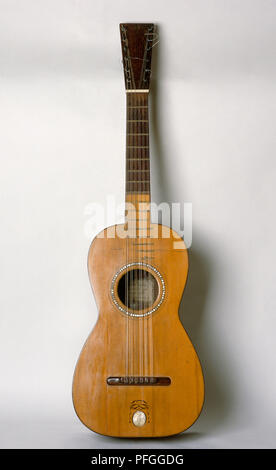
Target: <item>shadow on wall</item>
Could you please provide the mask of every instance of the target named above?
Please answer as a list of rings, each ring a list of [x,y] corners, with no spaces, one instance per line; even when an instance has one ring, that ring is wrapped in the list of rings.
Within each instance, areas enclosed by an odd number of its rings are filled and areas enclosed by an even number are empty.
[[[208,295],[212,282],[212,261],[204,251],[200,243],[200,237],[197,237],[197,241],[189,251],[189,273],[184,295],[180,307],[180,319],[199,355],[203,370],[205,385],[205,401],[203,410],[196,429],[203,432],[209,432],[216,428],[225,426],[233,401],[233,395],[229,386],[229,381],[223,379],[229,375],[227,370],[228,362],[223,352],[216,342],[210,330],[212,326],[208,322],[206,303]],[[154,151],[154,155],[158,169],[158,185],[159,189],[158,202],[164,201],[171,203],[172,194],[166,180],[164,161],[168,156],[163,154],[162,149],[164,144],[157,119],[160,114],[159,104],[158,80],[161,76],[158,44],[154,49],[152,64],[151,99],[151,114],[150,118]],[[220,371],[213,370],[212,357],[220,357]],[[185,148],[181,148],[181,152],[185,153]],[[175,178],[182,178],[178,173]],[[158,30],[160,36],[160,26]],[[179,128],[181,123],[177,123]],[[192,432],[188,434],[196,435]]]

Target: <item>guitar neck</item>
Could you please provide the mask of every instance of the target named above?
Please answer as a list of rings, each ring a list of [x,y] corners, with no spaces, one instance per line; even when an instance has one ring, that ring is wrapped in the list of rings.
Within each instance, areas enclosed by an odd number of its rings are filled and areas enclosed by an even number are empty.
[[[148,236],[150,228],[150,164],[149,141],[149,92],[151,69],[151,58],[153,42],[155,38],[155,28],[153,24],[121,24],[120,27],[126,94],[126,106],[127,110],[126,117],[126,205],[127,212],[125,216],[129,226],[135,226],[134,235],[141,237]],[[131,203],[131,208],[127,205]]]

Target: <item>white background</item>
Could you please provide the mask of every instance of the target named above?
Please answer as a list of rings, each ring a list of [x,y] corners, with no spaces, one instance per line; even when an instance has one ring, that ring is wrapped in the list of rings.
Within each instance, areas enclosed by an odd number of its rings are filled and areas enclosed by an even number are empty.
[[[276,330],[275,303],[275,194],[275,74],[276,2],[269,0],[133,0],[65,0],[0,0],[0,77],[1,233],[0,295],[1,447],[274,447],[276,435],[275,417],[276,378],[275,374]],[[78,354],[98,315],[87,277],[86,258],[90,241],[85,235],[87,205],[92,202],[105,203],[108,194],[115,196],[118,203],[124,199],[125,101],[118,22],[156,22],[159,26],[160,42],[154,51],[152,90],[152,195],[154,201],[184,201],[193,203],[193,243],[190,255],[190,275],[181,308],[181,318],[199,353],[206,381],[206,399],[203,414],[186,434],[165,440],[137,441],[119,440],[98,436],[86,429],[75,416],[71,400],[71,381]]]

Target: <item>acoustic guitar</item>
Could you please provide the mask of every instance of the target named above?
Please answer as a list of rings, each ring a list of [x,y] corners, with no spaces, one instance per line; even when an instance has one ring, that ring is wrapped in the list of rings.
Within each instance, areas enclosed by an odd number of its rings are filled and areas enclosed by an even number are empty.
[[[75,411],[82,422],[90,429],[103,435],[122,437],[156,437],[167,436],[182,432],[193,424],[201,412],[204,398],[204,382],[199,360],[192,344],[180,321],[178,311],[188,272],[188,259],[187,250],[181,237],[172,229],[159,224],[151,223],[150,204],[149,107],[149,92],[152,51],[156,41],[156,32],[154,24],[120,24],[126,96],[126,200],[125,223],[109,227],[101,232],[92,242],[88,256],[89,277],[99,310],[98,320],[82,350],[76,366],[73,382],[73,400]]]

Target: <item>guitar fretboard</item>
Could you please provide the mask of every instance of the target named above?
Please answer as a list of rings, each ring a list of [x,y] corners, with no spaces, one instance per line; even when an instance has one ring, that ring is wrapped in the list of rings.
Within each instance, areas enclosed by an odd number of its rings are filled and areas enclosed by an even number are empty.
[[[127,92],[127,105],[126,148],[126,195],[133,194],[150,194],[150,171],[149,148],[149,133],[148,110],[148,92]]]

